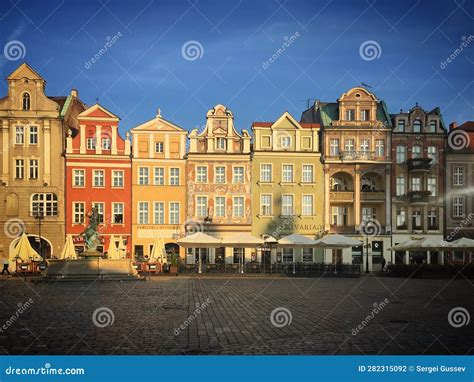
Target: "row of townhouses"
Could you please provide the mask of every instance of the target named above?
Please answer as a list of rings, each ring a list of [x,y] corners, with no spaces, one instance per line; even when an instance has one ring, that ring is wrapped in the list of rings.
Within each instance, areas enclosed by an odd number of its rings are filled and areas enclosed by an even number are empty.
[[[302,113],[300,120],[286,112],[274,121],[252,123],[251,132],[235,128],[234,114],[226,107],[219,104],[207,112],[205,129],[188,131],[164,118],[159,109],[156,117],[129,130],[123,138],[119,132],[120,117],[98,104],[89,107],[80,100],[75,89],[67,97],[50,97],[45,94],[45,80],[27,64],[21,64],[8,78],[8,94],[0,100],[1,198],[0,221],[5,228],[0,241],[0,257],[8,257],[22,232],[26,232],[33,246],[49,259],[60,254],[66,234],[72,234],[79,253],[84,247],[80,234],[85,229],[92,206],[98,211],[104,252],[112,236],[124,251],[123,255],[136,259],[148,258],[156,237],[163,237],[167,252],[178,254],[183,261],[194,263],[199,255],[208,263],[237,263],[241,261],[360,263],[376,270],[382,258],[395,263],[422,262],[438,263],[444,260],[438,253],[392,252],[387,248],[411,238],[431,236],[452,241],[462,236],[473,237],[474,197],[474,125],[471,121],[457,127],[453,123],[449,137],[439,107],[427,112],[416,104],[411,110],[389,115],[387,106],[366,88],[356,87],[346,92],[335,102],[317,102]],[[316,238],[326,234],[338,233],[362,240],[366,245],[325,253],[319,249],[278,249],[206,248],[184,249],[175,244],[178,239],[196,230],[222,239],[242,232],[265,238],[279,238],[294,233]],[[463,253],[450,254],[452,261],[464,262],[472,260]]]

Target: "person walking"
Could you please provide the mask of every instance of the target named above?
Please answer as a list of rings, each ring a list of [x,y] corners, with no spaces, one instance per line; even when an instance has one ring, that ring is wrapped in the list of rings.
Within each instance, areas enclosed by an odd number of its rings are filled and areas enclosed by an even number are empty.
[[[1,273],[3,275],[4,275],[6,271],[7,275],[10,275],[9,268],[9,263],[8,259],[4,258],[6,259],[3,259],[3,269]]]
[[[386,261],[384,257],[382,257],[381,266],[382,264],[382,272],[386,271],[385,270]]]

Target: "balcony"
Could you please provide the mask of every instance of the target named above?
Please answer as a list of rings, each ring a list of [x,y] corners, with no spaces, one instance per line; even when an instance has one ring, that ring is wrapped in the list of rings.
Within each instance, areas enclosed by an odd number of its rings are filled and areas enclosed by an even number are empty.
[[[371,161],[375,159],[375,153],[372,151],[361,151],[353,150],[351,151],[342,151],[341,154],[341,159],[344,161],[370,160]]]
[[[431,195],[431,191],[411,191],[407,193],[408,202],[414,204],[419,203],[428,203],[429,196]]]
[[[407,160],[408,171],[415,172],[425,172],[429,171],[431,167],[431,163],[432,159],[430,158],[414,158],[416,159],[411,159]]]
[[[354,200],[354,192],[352,191],[330,191],[330,201],[333,202],[351,202],[351,204]]]
[[[381,202],[385,201],[385,192],[383,191],[362,191],[361,194],[361,200],[364,202],[369,202],[376,201]]]

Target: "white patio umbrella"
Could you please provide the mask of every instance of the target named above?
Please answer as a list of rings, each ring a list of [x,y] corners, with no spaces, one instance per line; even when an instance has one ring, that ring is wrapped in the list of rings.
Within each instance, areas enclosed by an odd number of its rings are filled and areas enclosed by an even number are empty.
[[[316,243],[316,241],[312,239],[306,237],[302,235],[296,234],[293,234],[286,236],[278,240],[278,246],[283,247],[291,248],[300,247],[314,247]]]
[[[208,235],[201,232],[197,232],[195,233],[179,239],[176,241],[179,246],[186,248],[217,248],[222,246],[222,240]]]
[[[151,251],[149,262],[159,261],[162,262],[166,262],[166,254],[164,244],[164,242],[162,238],[156,237],[153,243],[152,253]]]
[[[388,250],[393,251],[406,251],[413,250],[421,245],[422,241],[425,240],[424,236],[423,238],[415,239],[410,239],[401,243],[399,243],[389,248],[388,249]]]
[[[119,236],[119,241],[118,248],[119,258],[125,258],[126,254],[126,247],[123,241],[123,240],[122,236]]]
[[[315,241],[315,245],[316,247],[332,249],[339,249],[350,248],[356,246],[362,245],[362,242],[360,240],[356,240],[346,236],[338,234],[334,234],[332,235],[328,235],[322,238]]]
[[[24,232],[20,237],[18,242],[10,255],[10,261],[15,262],[16,260],[20,260],[23,262],[30,262],[31,259],[37,261],[41,260],[41,256],[34,250],[29,241],[27,236]]]
[[[459,239],[452,242],[448,243],[450,248],[448,249],[461,250],[474,250],[474,240],[472,239],[466,238],[464,237]]]
[[[59,259],[63,260],[66,259],[77,259],[77,255],[75,249],[74,243],[73,242],[73,238],[71,234],[67,234],[65,244],[61,253],[59,257]]]
[[[113,234],[110,238],[109,244],[107,252],[107,255],[109,259],[119,259],[119,253],[117,249],[115,236]]]
[[[263,239],[253,236],[248,233],[241,233],[230,237],[224,238],[221,242],[224,247],[248,248],[254,248],[258,246],[263,245],[265,241]]]

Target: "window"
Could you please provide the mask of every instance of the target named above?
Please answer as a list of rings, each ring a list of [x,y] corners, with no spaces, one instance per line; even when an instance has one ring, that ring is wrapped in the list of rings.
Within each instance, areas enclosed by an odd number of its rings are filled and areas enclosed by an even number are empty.
[[[406,160],[406,147],[404,146],[397,146],[396,151],[396,160],[398,164],[401,164],[405,162]]]
[[[428,229],[434,230],[432,229],[438,229],[437,213],[436,210],[433,209],[428,212]]]
[[[112,221],[115,224],[123,224],[124,220],[123,211],[123,203],[112,203],[112,214],[113,212]]]
[[[93,187],[104,187],[104,171],[102,170],[94,170],[93,173]]]
[[[76,187],[84,187],[85,185],[85,170],[79,169],[75,169],[77,170],[73,170],[73,186]]]
[[[24,144],[24,127],[22,126],[16,126],[15,133],[15,144],[22,145]]]
[[[431,133],[435,133],[437,128],[437,122],[435,120],[431,120],[433,121],[430,121],[429,128],[429,132]]]
[[[454,167],[453,172],[453,185],[456,186],[463,186],[464,184],[464,167]]]
[[[159,225],[165,224],[165,219],[164,202],[154,202],[154,224]]]
[[[282,215],[285,216],[293,216],[294,214],[294,207],[293,209],[294,203],[294,199],[293,195],[282,195]]]
[[[73,223],[76,224],[83,224],[85,219],[85,207],[84,203],[80,202],[76,202],[72,204],[74,209],[73,216]]]
[[[37,145],[38,143],[38,127],[36,126],[30,126],[29,129],[29,144],[32,145]]]
[[[421,158],[421,154],[422,150],[421,146],[413,146],[412,149],[412,159]]]
[[[313,216],[313,195],[303,195],[302,198],[302,215],[305,216]]]
[[[203,166],[197,166],[196,178],[196,182],[199,183],[207,183],[207,167]]]
[[[173,225],[179,224],[179,213],[180,207],[178,202],[170,202],[169,207],[169,224],[175,224]]]
[[[236,217],[244,217],[244,197],[234,197],[233,200],[233,216]]]
[[[282,251],[282,262],[286,263],[290,263],[293,262],[294,253],[293,248],[283,248]]]
[[[155,142],[155,153],[163,153],[164,149],[164,145],[163,142]]]
[[[413,177],[412,180],[412,185],[411,190],[414,191],[421,191],[421,178],[417,177]]]
[[[280,140],[281,148],[286,149],[290,148],[291,146],[291,137],[287,135],[282,135],[280,138]]]
[[[87,138],[86,143],[88,151],[89,150],[95,150],[96,146],[96,142],[95,138]]]
[[[226,198],[222,196],[217,196],[219,197],[215,197],[215,211],[214,213],[215,217],[221,217],[219,218],[225,217],[226,207]]]
[[[99,223],[103,224],[104,222],[104,203],[100,202],[101,203],[92,203],[92,206],[96,208],[98,215],[98,219]]]
[[[397,132],[405,132],[405,120],[399,120],[397,126]]]
[[[427,179],[427,190],[431,192],[431,196],[436,196],[437,194],[437,179],[433,177]]]
[[[412,216],[412,221],[413,229],[421,229],[422,227],[422,215],[421,211],[413,211]]]
[[[111,139],[109,138],[102,138],[102,149],[105,150],[110,150],[111,148]]]
[[[23,179],[24,177],[24,160],[22,159],[16,159],[15,162],[15,178],[18,179]]]
[[[376,140],[376,156],[381,157],[385,156],[385,141],[383,140]]]
[[[404,209],[401,209],[397,210],[397,218],[396,216],[397,222],[397,228],[401,229],[406,228],[406,212]]]
[[[338,156],[339,154],[339,139],[331,139],[330,142],[330,155],[333,156]]]
[[[244,183],[244,167],[234,167],[233,170],[233,183]]]
[[[302,261],[305,262],[312,262],[314,261],[313,252],[313,248],[303,248],[302,253]]]
[[[198,196],[196,199],[196,216],[202,218],[207,217],[208,212],[207,201],[207,197],[203,196]]]
[[[354,139],[346,139],[345,142],[344,150],[349,153],[354,151],[355,150],[355,146]]]
[[[332,224],[336,226],[346,226],[347,224],[347,208],[345,207],[332,207]]]
[[[313,171],[313,165],[303,165],[302,170],[302,182],[305,183],[312,183],[314,182]]]
[[[216,140],[216,149],[219,150],[226,150],[226,138],[222,137],[218,137]]]
[[[32,214],[40,212],[42,216],[58,216],[58,204],[57,195],[52,193],[39,193],[32,195]]]
[[[405,195],[406,191],[405,178],[406,177],[400,176],[396,178],[396,194],[397,196],[401,196]]]
[[[362,139],[360,144],[360,148],[363,153],[368,153],[370,149],[370,140],[368,139]]]
[[[180,183],[179,179],[180,175],[180,173],[179,168],[170,168],[170,185],[173,186],[178,186]]]
[[[215,169],[215,183],[225,183],[226,179],[225,174],[225,167],[223,166],[216,166]]]
[[[261,194],[260,197],[260,214],[263,216],[271,216],[272,214],[272,195],[270,194]]]
[[[138,224],[148,224],[149,219],[147,218],[149,217],[148,210],[148,202],[139,202],[138,205]]]
[[[453,199],[453,217],[464,217],[464,207],[465,197],[463,196],[454,196]]]
[[[368,110],[361,110],[360,113],[360,117],[361,121],[367,121],[371,118],[369,118],[370,114],[370,111]]]
[[[353,109],[346,109],[345,116],[346,121],[354,121],[355,119],[355,110]]]
[[[30,110],[30,95],[28,93],[24,93],[22,97],[22,110]]]
[[[427,150],[427,157],[430,158],[431,158],[431,164],[436,164],[437,162],[437,147],[431,146],[429,146]]]
[[[147,167],[139,167],[138,172],[138,184],[141,185],[148,185],[149,179],[149,168]]]
[[[38,177],[38,160],[36,159],[30,159],[29,162],[29,179],[37,179]]]
[[[270,164],[261,164],[260,171],[260,181],[263,182],[271,182],[272,180],[272,165]]]
[[[112,186],[116,188],[120,188],[124,187],[124,171],[120,170],[112,170]]]
[[[330,181],[331,183],[331,190],[334,191],[345,191],[348,189],[346,179],[345,179],[341,177],[332,177]]]
[[[421,131],[421,121],[418,119],[416,119],[413,124],[413,132],[418,133],[422,132]]]
[[[165,182],[164,177],[164,168],[162,167],[155,167],[154,170],[154,185],[164,185]]]
[[[293,165],[283,165],[282,170],[282,182],[289,183],[293,182]]]

